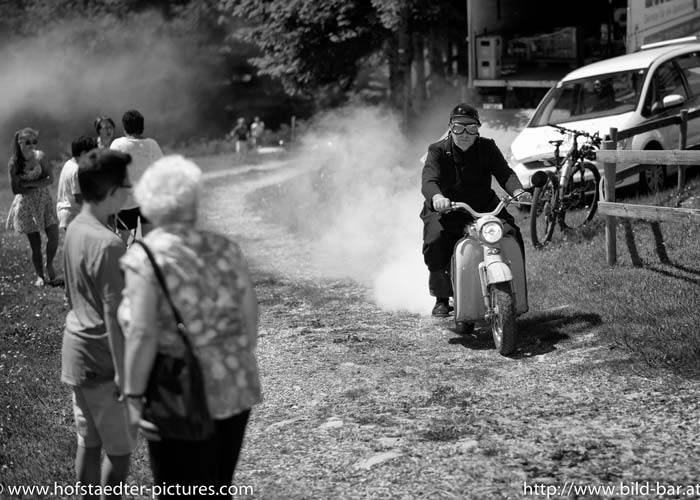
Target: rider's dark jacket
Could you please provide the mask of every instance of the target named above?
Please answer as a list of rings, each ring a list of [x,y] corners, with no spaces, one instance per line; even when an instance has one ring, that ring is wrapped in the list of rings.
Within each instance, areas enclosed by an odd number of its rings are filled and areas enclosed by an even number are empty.
[[[510,195],[522,185],[514,171],[509,167],[502,153],[492,139],[478,137],[473,145],[464,152],[453,144],[450,134],[446,138],[430,145],[422,173],[422,193],[426,199],[421,215],[423,219],[436,215],[432,205],[433,196],[439,193],[452,201],[465,202],[478,212],[491,211],[498,205],[499,199],[491,186],[492,175]],[[459,213],[451,212],[448,216]]]

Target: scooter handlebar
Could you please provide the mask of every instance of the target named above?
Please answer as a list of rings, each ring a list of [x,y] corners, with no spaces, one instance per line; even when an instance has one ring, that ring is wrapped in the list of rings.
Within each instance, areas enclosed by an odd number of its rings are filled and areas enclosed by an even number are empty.
[[[465,211],[471,214],[475,218],[480,218],[486,216],[494,215],[498,213],[505,205],[502,199],[494,211],[484,213],[478,212],[474,210],[467,204],[463,202],[451,202],[451,205],[449,211],[460,210]]]
[[[451,202],[450,208],[446,211],[461,210],[470,213],[473,217],[478,218],[496,215],[504,208],[513,202],[525,205],[531,204],[531,202],[518,202],[517,198],[526,192],[524,191],[516,196],[512,197],[508,195],[504,196],[494,210],[490,212],[478,212],[466,203],[462,202]]]

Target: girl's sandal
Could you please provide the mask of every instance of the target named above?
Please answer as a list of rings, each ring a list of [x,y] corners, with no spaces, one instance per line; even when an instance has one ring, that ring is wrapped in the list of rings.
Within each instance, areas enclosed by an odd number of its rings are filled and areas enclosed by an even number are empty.
[[[32,284],[36,287],[42,287],[45,285],[45,281],[44,278],[40,277],[37,277],[36,281]]]
[[[55,287],[61,287],[65,285],[65,283],[63,279],[59,277],[55,277],[51,279],[48,282],[49,285]]]

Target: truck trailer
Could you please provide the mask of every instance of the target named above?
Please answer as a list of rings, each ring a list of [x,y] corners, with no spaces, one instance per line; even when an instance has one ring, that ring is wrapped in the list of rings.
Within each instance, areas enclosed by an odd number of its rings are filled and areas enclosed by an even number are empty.
[[[552,0],[467,0],[467,31],[469,66],[468,86],[477,90],[485,107],[535,107],[544,94],[566,74],[578,67],[615,56],[637,51],[640,46],[669,39],[700,34],[700,15],[699,0],[589,0],[575,4]]]

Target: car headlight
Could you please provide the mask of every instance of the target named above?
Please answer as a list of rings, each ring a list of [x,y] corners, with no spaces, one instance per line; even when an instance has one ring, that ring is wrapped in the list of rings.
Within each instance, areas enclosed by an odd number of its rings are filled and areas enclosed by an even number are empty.
[[[492,221],[484,224],[481,228],[481,238],[487,243],[493,244],[497,242],[502,238],[503,234],[503,229],[502,225],[498,222]]]

